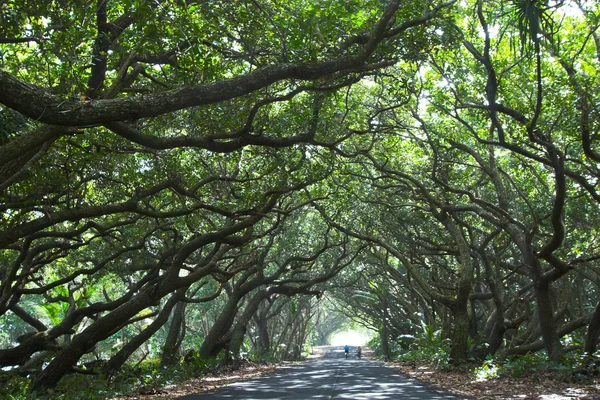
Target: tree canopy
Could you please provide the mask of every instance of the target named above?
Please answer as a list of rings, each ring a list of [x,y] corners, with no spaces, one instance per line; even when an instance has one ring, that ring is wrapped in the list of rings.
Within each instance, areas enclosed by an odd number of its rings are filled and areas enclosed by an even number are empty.
[[[567,336],[580,341],[579,353],[593,356],[600,332],[599,208],[600,62],[599,5],[590,0],[501,0],[497,1],[265,0],[98,0],[94,2],[53,0],[48,2],[12,1],[0,3],[0,326],[0,364],[10,376],[27,376],[30,394],[47,391],[69,374],[96,371],[111,377],[123,364],[152,356],[169,365],[191,356],[206,360],[223,353],[234,359],[248,347],[257,354],[296,357],[323,318],[322,297],[334,299],[342,312],[379,333],[386,357],[392,357],[392,348],[422,325],[440,328],[451,338],[450,361],[493,355],[499,357],[544,350],[552,361],[562,360]]]

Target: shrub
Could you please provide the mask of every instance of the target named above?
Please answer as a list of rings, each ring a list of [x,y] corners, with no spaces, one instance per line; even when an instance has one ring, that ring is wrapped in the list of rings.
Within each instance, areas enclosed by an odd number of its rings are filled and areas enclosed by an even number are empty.
[[[393,359],[408,361],[422,361],[431,363],[440,368],[446,368],[449,364],[449,342],[445,339],[442,330],[436,330],[430,325],[423,323],[418,329],[417,335],[402,335],[398,337],[396,341],[389,342]],[[382,357],[381,340],[379,336],[375,336],[368,342],[368,346],[373,349],[378,357]]]
[[[477,381],[485,381],[491,379],[497,378],[499,376],[500,366],[496,362],[493,357],[494,356],[489,355],[483,363],[481,367],[476,368],[473,372]]]

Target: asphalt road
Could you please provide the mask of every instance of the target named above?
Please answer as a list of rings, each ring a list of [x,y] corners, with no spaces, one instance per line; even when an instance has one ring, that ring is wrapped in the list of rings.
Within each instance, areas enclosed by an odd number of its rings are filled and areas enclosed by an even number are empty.
[[[436,400],[457,400],[462,398],[441,391],[396,372],[394,368],[386,366],[380,362],[363,359],[357,359],[355,349],[351,350],[352,358],[345,359],[342,346],[331,348],[324,358],[279,368],[273,373],[248,381],[234,383],[213,391],[184,396],[179,400],[240,399],[250,400],[257,399],[328,399],[381,400],[392,399],[415,400],[423,399]]]

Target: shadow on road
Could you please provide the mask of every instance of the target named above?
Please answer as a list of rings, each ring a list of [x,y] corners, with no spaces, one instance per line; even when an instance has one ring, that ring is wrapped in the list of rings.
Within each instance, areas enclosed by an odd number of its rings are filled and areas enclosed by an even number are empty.
[[[398,373],[392,368],[378,362],[357,358],[355,349],[351,350],[352,357],[346,360],[342,346],[331,348],[322,358],[305,363],[278,368],[275,373],[256,379],[232,384],[215,391],[185,396],[180,400],[227,399],[352,399],[360,400],[364,399],[377,400],[396,399],[417,400],[421,399],[440,400],[460,399]]]

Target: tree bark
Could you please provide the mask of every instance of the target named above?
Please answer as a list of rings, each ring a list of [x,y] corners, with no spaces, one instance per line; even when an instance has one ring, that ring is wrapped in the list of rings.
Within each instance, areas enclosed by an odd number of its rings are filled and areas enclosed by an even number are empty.
[[[558,336],[554,320],[554,315],[550,290],[550,284],[544,278],[534,284],[535,290],[536,302],[538,309],[539,322],[543,340],[550,359],[552,361],[560,362],[563,352],[563,348]]]
[[[384,12],[369,36],[360,42],[358,51],[347,52],[336,58],[318,62],[282,63],[263,67],[241,76],[194,86],[185,86],[160,93],[122,98],[93,100],[85,102],[70,98],[66,100],[40,87],[27,83],[0,69],[0,85],[3,89],[0,93],[0,103],[5,105],[33,119],[44,123],[69,126],[78,126],[102,124],[113,121],[125,121],[140,118],[153,117],[187,108],[216,103],[247,95],[283,80],[313,80],[339,73],[362,72],[377,69],[392,65],[394,61],[369,65],[368,61],[382,41],[393,38],[414,27],[425,24],[437,16],[441,9],[449,7],[451,3],[441,5],[390,30],[389,25],[399,6],[399,0],[393,0],[388,3]],[[94,67],[94,76],[101,80],[104,66]],[[90,86],[96,84],[90,81]]]
[[[126,344],[114,355],[110,359],[103,367],[103,374],[110,377],[114,372],[119,370],[121,367],[138,348],[149,339],[166,323],[173,308],[183,296],[180,292],[175,294],[168,300],[163,309],[150,325]]]
[[[380,331],[380,335],[382,347],[383,356],[385,361],[388,361],[392,359],[392,355],[389,343],[389,334],[388,321],[389,317],[387,299],[385,296],[382,296],[382,304],[383,312],[382,325]]]
[[[450,358],[452,362],[459,362],[468,359],[468,342],[470,319],[468,309],[470,296],[472,289],[473,272],[474,268],[470,248],[463,235],[453,218],[442,212],[439,219],[444,225],[454,240],[458,248],[460,269],[456,299],[453,305],[450,307],[453,315],[454,323],[452,337],[452,344],[450,354]]]
[[[260,305],[268,296],[268,292],[265,290],[260,290],[248,302],[242,314],[238,319],[232,331],[228,347],[229,354],[234,358],[238,358],[242,347],[248,324],[256,313]]]
[[[169,366],[173,365],[177,362],[178,358],[177,354],[179,350],[182,327],[185,323],[185,316],[186,302],[178,302],[174,309],[173,315],[167,336],[163,348],[161,362],[164,366]]]
[[[268,323],[267,314],[270,307],[260,311],[254,318],[254,322],[258,333],[257,352],[260,356],[262,356],[269,353],[271,349],[271,342],[268,327]]]
[[[96,321],[83,331],[74,337],[70,345],[62,351],[58,353],[51,363],[35,378],[31,387],[31,396],[39,395],[47,389],[56,385],[61,378],[72,368],[83,355],[91,350],[96,343],[109,337],[122,324],[134,316],[145,308],[154,304],[161,298],[155,295],[155,287],[149,287],[133,298],[124,304]]]
[[[505,317],[505,313],[503,301],[504,295],[501,279],[498,268],[493,268],[488,259],[484,258],[483,263],[488,284],[492,293],[494,306],[495,306],[494,321],[490,332],[487,338],[487,348],[482,352],[482,357],[495,354],[501,346],[503,341],[504,335],[506,331]],[[496,265],[499,260],[496,256]]]
[[[451,342],[450,358],[451,362],[455,363],[468,359],[468,353],[469,319],[467,304],[458,304],[452,309],[453,321],[453,328]]]
[[[539,340],[534,342],[519,346],[510,348],[504,351],[503,350],[499,356],[500,359],[507,357],[505,356],[524,354],[541,350],[546,348],[546,344],[543,340]],[[567,323],[559,329],[557,337],[558,335],[560,337],[568,334],[589,324],[592,315],[591,313],[571,321]]]
[[[587,332],[585,340],[584,351],[587,357],[591,357],[596,351],[599,337],[600,333],[600,300],[596,306],[592,314],[590,322],[588,326]]]
[[[199,351],[199,355],[201,359],[208,359],[217,356],[220,351],[226,347],[226,343],[221,340],[225,338],[226,333],[231,329],[238,310],[238,304],[244,294],[234,291],[228,301],[221,313],[211,328],[208,334],[204,339]]]

